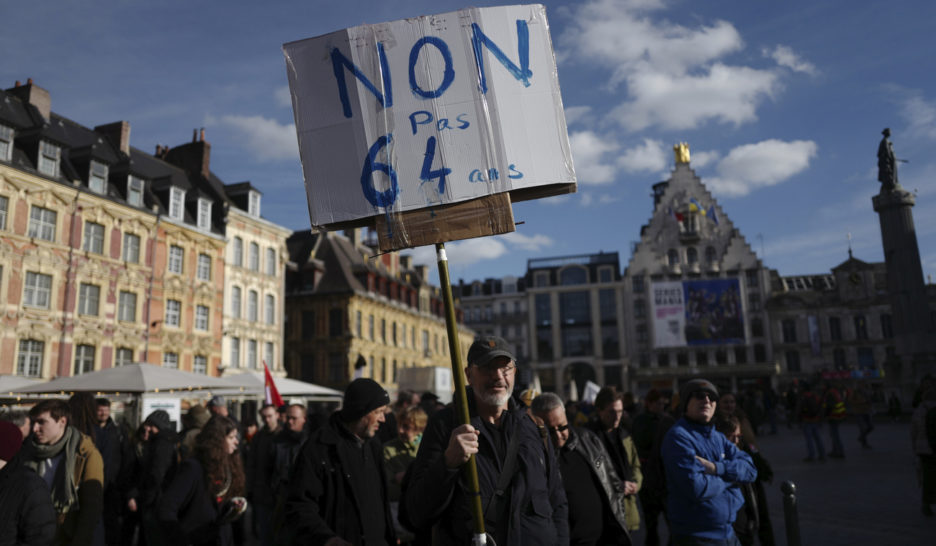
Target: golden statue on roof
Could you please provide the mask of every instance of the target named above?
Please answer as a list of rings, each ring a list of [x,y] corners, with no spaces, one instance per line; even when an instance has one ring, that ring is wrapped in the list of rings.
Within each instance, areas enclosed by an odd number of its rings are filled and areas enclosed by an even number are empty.
[[[690,152],[688,143],[682,142],[677,144],[673,147],[675,158],[676,164],[688,164],[690,161]]]

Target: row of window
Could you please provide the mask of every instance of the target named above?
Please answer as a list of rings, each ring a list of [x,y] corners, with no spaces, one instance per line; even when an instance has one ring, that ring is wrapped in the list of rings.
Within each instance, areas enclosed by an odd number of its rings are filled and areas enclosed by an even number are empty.
[[[388,328],[388,320],[383,318],[380,321],[379,339],[385,345],[391,345],[397,347],[404,347],[417,348],[417,329],[414,325],[408,328],[406,324],[391,321]],[[423,329],[421,333],[421,349],[426,356],[447,349],[447,336],[440,337],[437,333],[431,336],[429,330]],[[334,308],[329,311],[328,324],[329,337],[341,337],[345,334],[344,309]],[[316,313],[310,310],[302,311],[301,320],[301,338],[307,340],[316,338]],[[375,315],[371,314],[368,316],[366,340],[377,341],[377,324]],[[355,311],[354,333],[357,338],[365,339],[363,329],[363,315],[362,311]]]
[[[246,352],[245,359],[243,363],[247,369],[258,369],[258,348],[259,344],[256,339],[249,339],[244,343]],[[241,355],[242,353],[242,340],[238,337],[230,337],[230,344],[229,366],[236,368],[242,367]],[[275,364],[275,345],[271,342],[265,342],[264,347],[264,363],[273,368]]]
[[[244,267],[244,243],[242,237],[234,236],[232,243],[232,253],[231,264],[240,267]],[[255,242],[251,242],[248,248],[247,263],[246,267],[250,270],[256,272],[260,272],[260,249],[259,244]],[[268,247],[265,252],[266,253],[265,268],[265,274],[272,276],[277,275],[277,262],[276,251],[273,247]]]
[[[796,319],[782,319],[781,324],[783,343],[796,343],[798,340]],[[853,319],[854,333],[854,340],[869,340],[867,318],[863,315],[855,315]],[[828,335],[829,341],[839,341],[843,340],[841,317],[832,316],[828,318]],[[885,339],[890,339],[894,337],[892,315],[884,313],[880,315],[881,337]],[[814,331],[816,337],[820,337],[820,330],[817,317],[808,317],[809,327],[811,331],[810,335],[812,339]]]
[[[472,322],[479,322],[483,320],[492,321],[494,317],[494,308],[490,303],[483,307],[479,306],[472,306],[466,310],[466,319]],[[507,302],[500,302],[499,309],[500,316],[505,316],[508,312],[508,306]],[[520,301],[513,302],[513,313],[517,314],[522,313],[523,307]]]
[[[245,318],[251,322],[257,322],[259,314],[259,293],[255,290],[248,290],[246,305],[246,315],[243,314],[243,307],[242,288],[238,286],[231,286],[230,317],[237,319]],[[275,296],[271,294],[265,295],[264,316],[264,323],[271,325],[276,324],[276,307]]]
[[[17,375],[28,377],[41,377],[45,345],[44,341],[29,339],[22,339],[19,343],[19,350],[17,358]],[[75,347],[73,366],[73,376],[94,371],[95,365],[96,347],[88,344],[80,344]],[[133,350],[129,348],[119,347],[115,350],[114,366],[133,364]],[[194,355],[192,372],[206,374],[208,370],[208,358],[203,355]],[[167,367],[178,368],[178,353],[166,352],[163,356],[163,365]]]
[[[589,281],[589,272],[587,268],[582,266],[568,266],[558,271],[558,285],[563,286],[583,284],[595,281]],[[598,268],[597,273],[598,275],[597,282],[602,283],[614,282],[615,267],[611,266],[603,266]],[[539,287],[545,287],[550,286],[551,271],[539,271],[534,274],[534,286]]]
[[[698,366],[736,364],[748,364],[748,351],[746,346],[736,346],[731,349],[723,348],[716,349],[712,352],[701,350],[695,352],[693,365]],[[681,351],[674,354],[663,351],[656,353],[656,367],[670,367],[674,362],[677,367],[685,367],[690,365],[690,353]],[[753,347],[753,363],[763,363],[767,361],[767,354],[765,345],[756,343]],[[640,367],[650,367],[650,353],[642,353],[639,358]],[[730,362],[730,352],[735,358]]]

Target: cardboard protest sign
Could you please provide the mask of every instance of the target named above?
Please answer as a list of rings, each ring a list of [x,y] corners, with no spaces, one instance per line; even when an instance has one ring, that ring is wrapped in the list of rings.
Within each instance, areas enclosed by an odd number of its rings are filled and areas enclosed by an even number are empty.
[[[365,25],[283,45],[312,225],[328,229],[374,224],[377,216],[388,229],[406,229],[398,219],[407,212],[433,208],[436,220],[452,205],[509,191],[507,203],[575,191],[575,178],[548,24],[543,5],[529,5],[474,9],[372,25]],[[437,233],[438,242],[447,240],[444,233]],[[464,228],[456,238],[466,238]]]

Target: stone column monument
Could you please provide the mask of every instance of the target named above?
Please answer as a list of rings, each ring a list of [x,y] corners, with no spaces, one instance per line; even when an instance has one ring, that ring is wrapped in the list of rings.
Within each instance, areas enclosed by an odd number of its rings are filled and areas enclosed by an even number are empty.
[[[897,171],[898,163],[889,140],[890,130],[885,128],[878,152],[879,179],[881,186],[880,193],[872,198],[873,207],[879,216],[886,267],[889,297],[891,301],[893,326],[897,353],[901,361],[899,366],[887,366],[888,384],[899,386],[904,393],[912,393],[922,376],[928,373],[936,373],[936,330],[927,297],[912,212],[915,201],[913,194],[903,189],[899,183]]]

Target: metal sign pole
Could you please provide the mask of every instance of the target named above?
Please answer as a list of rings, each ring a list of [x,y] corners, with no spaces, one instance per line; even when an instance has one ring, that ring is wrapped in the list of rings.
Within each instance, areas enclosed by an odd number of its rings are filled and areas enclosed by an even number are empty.
[[[455,386],[454,399],[459,424],[470,424],[464,372],[464,368],[461,363],[461,354],[446,253],[443,242],[436,245],[440,285],[443,297],[450,355]],[[473,454],[462,468],[463,473],[468,485],[468,494],[470,498],[474,533],[472,544],[478,546],[486,544],[486,538],[480,492],[480,488],[475,458]]]

